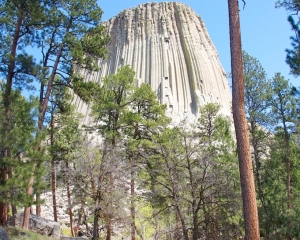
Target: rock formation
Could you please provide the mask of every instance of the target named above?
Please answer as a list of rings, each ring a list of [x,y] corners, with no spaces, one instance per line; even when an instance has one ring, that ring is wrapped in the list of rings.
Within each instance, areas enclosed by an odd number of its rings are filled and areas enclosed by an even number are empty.
[[[60,223],[52,221],[48,219],[43,218],[36,215],[30,214],[29,221],[29,229],[32,231],[43,235],[50,236],[55,239],[60,239]],[[17,226],[22,226],[23,218],[24,213],[20,213],[15,216],[16,227]]]
[[[8,234],[7,234],[5,230],[0,227],[0,240],[9,240]]]
[[[125,10],[105,23],[112,40],[108,46],[109,56],[106,60],[99,60],[100,71],[91,73],[82,71],[88,81],[96,81],[101,82],[102,78],[112,73],[116,73],[117,69],[127,64],[131,65],[135,71],[139,83],[144,82],[149,83],[156,92],[161,104],[167,104],[168,114],[174,119],[181,120],[185,117],[198,116],[198,106],[210,102],[221,103],[223,114],[231,116],[231,95],[226,75],[219,61],[217,52],[210,38],[202,20],[191,8],[184,4],[176,2],[172,3],[164,2],[162,3],[146,3],[130,9]],[[86,115],[85,123],[89,122],[88,107],[78,98],[74,98],[79,110]]]

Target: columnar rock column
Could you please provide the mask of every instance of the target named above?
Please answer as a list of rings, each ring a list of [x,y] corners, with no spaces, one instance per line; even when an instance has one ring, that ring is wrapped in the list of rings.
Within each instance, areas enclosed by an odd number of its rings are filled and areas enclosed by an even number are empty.
[[[109,58],[99,61],[100,71],[95,73],[84,72],[87,81],[95,81],[101,83],[101,79],[110,73],[116,73],[117,69],[127,64],[131,65],[135,71],[139,83],[144,82],[149,83],[156,92],[160,103],[167,105],[169,115],[176,121],[191,116],[198,116],[198,106],[210,102],[221,103],[223,114],[231,116],[231,95],[226,75],[219,61],[217,52],[210,38],[202,20],[191,8],[184,4],[175,2],[171,3],[147,3],[125,10],[105,23],[112,40],[108,46],[109,52]],[[78,110],[86,115],[86,124],[89,120],[88,107],[76,98]]]

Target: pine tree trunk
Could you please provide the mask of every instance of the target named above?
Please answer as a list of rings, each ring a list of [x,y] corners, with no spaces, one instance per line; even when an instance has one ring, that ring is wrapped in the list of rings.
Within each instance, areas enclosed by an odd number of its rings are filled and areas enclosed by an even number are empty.
[[[89,234],[89,229],[86,215],[84,207],[85,205],[84,201],[82,204],[83,204],[83,210],[82,208],[83,214],[83,216],[86,228],[86,234]]]
[[[56,171],[55,166],[54,159],[52,159],[51,164],[51,176],[52,192],[53,208],[54,221],[57,222],[58,222],[57,213],[57,209],[56,192]]]
[[[51,91],[52,91],[52,87],[56,73],[60,59],[62,54],[63,46],[61,46],[57,54],[57,57],[54,66],[53,65],[52,73],[49,79],[46,94],[44,99],[41,103],[40,107],[38,123],[38,129],[37,136],[39,136],[39,134],[42,130],[47,107]],[[29,211],[26,206],[24,212],[23,227],[24,229],[28,229],[29,225],[29,215],[30,211]],[[27,192],[28,195],[32,195],[33,190],[32,187],[35,177],[36,176],[32,175],[29,181]],[[39,142],[36,146],[35,150],[39,152]],[[33,168],[34,170],[36,167],[36,163]]]
[[[40,197],[40,193],[36,193],[36,203],[37,201],[36,210],[36,214],[37,216],[41,216],[41,210],[40,201],[41,201]]]
[[[260,161],[257,143],[259,140],[257,139],[256,132],[256,126],[253,120],[250,123],[251,129],[251,133],[252,137],[251,138],[253,151],[254,153],[255,171],[256,178],[258,190],[258,196],[260,200],[266,214],[267,214],[267,210],[265,204],[263,191],[262,186],[262,181],[260,170]]]
[[[9,208],[9,204],[5,202],[0,202],[0,225],[5,226],[7,225],[8,217]],[[6,166],[4,166],[1,170],[1,176],[0,174],[1,179],[4,183],[5,184],[7,182],[8,178],[8,170]],[[4,191],[3,190],[2,197],[7,198],[8,198],[7,193],[8,192]],[[8,153],[8,150],[5,155],[6,157]]]
[[[58,222],[57,213],[57,209],[56,192],[56,173],[55,164],[55,160],[52,153],[51,166],[51,177],[52,193],[53,209],[54,221],[57,222]],[[54,120],[52,115],[51,124],[50,122],[51,131],[50,142],[52,148],[54,145]]]
[[[135,240],[136,238],[135,234],[136,230],[135,219],[135,165],[134,152],[133,155],[131,159],[131,240]]]
[[[68,173],[69,175],[69,170],[68,161],[66,161],[66,169],[65,174],[66,178],[67,190],[68,206],[69,213],[70,225],[72,236],[73,237],[75,236],[74,231],[73,224],[73,220],[72,205],[71,198],[70,187],[69,178]]]
[[[29,228],[29,218],[31,209],[30,205],[29,207],[25,207],[24,211],[22,227],[23,228],[28,230]],[[28,195],[32,195],[33,194],[28,194],[28,190],[27,193]]]
[[[13,79],[15,67],[16,57],[16,52],[18,44],[18,39],[19,41],[20,35],[21,27],[23,19],[23,11],[21,10],[19,10],[18,18],[15,29],[13,40],[10,57],[10,62],[9,62],[7,79],[5,93],[4,97],[5,113],[8,114],[11,101],[11,95]]]
[[[28,206],[24,208],[24,214],[23,219],[22,228],[27,229],[29,228],[29,219],[31,211],[31,206]],[[33,189],[34,177],[34,173],[32,174],[30,178],[27,190],[27,195],[32,196],[33,194]],[[35,151],[39,151],[39,145],[36,145],[35,147]],[[35,163],[33,167],[33,172],[35,171],[36,165]],[[38,132],[37,135],[39,134]]]
[[[99,227],[98,218],[99,218],[98,213],[98,209],[95,209],[94,218],[93,234],[92,240],[98,240],[98,231]]]
[[[75,233],[75,237],[77,237],[80,229],[80,224],[81,226],[82,219],[84,215],[84,205],[85,205],[84,201],[81,201],[81,208],[80,210],[78,219]]]
[[[288,129],[286,124],[286,120],[284,112],[284,110],[281,100],[280,103],[280,110],[283,121],[284,135],[286,150],[286,156],[285,156],[287,175],[286,185],[287,189],[287,207],[289,210],[292,206],[291,201],[292,201],[291,194],[291,170],[290,151],[290,145]]]
[[[245,222],[245,240],[255,240],[260,239],[259,232],[258,216],[256,200],[255,187],[253,173],[249,139],[248,128],[245,112],[244,99],[244,84],[243,77],[242,58],[241,41],[240,30],[239,9],[237,0],[228,0],[228,1],[230,36],[231,62],[232,75],[233,95],[232,105],[234,122],[236,134],[238,154],[240,174],[242,195],[244,220]]]
[[[12,220],[11,225],[14,226],[16,225],[16,217],[15,217],[17,213],[17,209],[16,205],[13,205],[12,203],[11,207],[12,213]],[[14,187],[12,186],[10,191],[11,193],[10,192],[11,196],[11,199],[14,199],[15,192],[14,191]],[[11,180],[12,176],[12,168],[10,168],[9,171],[9,176],[8,176]],[[21,155],[19,152],[18,157],[18,158],[21,162]]]
[[[9,61],[7,78],[5,91],[4,96],[4,102],[6,121],[6,122],[2,124],[6,125],[5,128],[8,134],[9,129],[10,115],[11,93],[12,89],[13,79],[15,67],[15,61],[17,51],[18,41],[20,37],[20,32],[23,19],[23,11],[19,9],[18,17],[16,25],[12,44],[10,56],[10,61]],[[4,226],[7,224],[9,208],[9,204],[4,202],[0,202],[0,225]],[[2,174],[0,176],[4,184],[5,184],[8,178],[9,172],[9,167],[5,164],[2,168],[1,170]],[[10,155],[10,150],[6,148],[6,155]],[[2,197],[7,197],[7,193],[3,192],[2,195],[5,195]]]
[[[8,203],[1,202],[0,205],[0,225],[5,226],[7,225],[8,215]]]
[[[109,215],[107,218],[107,226],[106,227],[107,231],[107,235],[106,240],[111,240],[112,230],[111,218]]]
[[[178,213],[175,209],[175,223],[174,236],[174,240],[181,240],[182,238],[182,232],[180,218]]]
[[[12,211],[12,217],[13,215],[12,219],[12,223],[11,221],[12,226],[16,226],[16,217],[15,217],[17,213],[17,209],[16,205],[12,205],[11,207]]]

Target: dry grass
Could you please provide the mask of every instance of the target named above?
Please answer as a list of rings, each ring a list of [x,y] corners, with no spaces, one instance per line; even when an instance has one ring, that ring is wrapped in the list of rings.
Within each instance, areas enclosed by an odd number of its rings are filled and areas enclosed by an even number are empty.
[[[26,239],[35,240],[54,240],[54,238],[43,235],[38,234],[31,231],[16,227],[9,226],[7,227],[3,227],[4,230],[8,233],[10,240],[22,240]]]

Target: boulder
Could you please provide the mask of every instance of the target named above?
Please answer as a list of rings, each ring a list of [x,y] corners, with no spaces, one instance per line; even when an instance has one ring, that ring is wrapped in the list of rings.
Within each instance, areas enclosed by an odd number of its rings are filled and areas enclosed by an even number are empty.
[[[9,240],[8,233],[7,235],[6,231],[1,228],[0,229],[0,240]]]
[[[44,235],[50,236],[56,239],[60,239],[60,234],[61,232],[60,227],[60,223],[56,222],[40,217],[36,215],[30,214],[29,221],[29,229],[34,232]],[[22,226],[23,218],[23,213],[20,213],[15,216],[16,224],[16,226]]]

